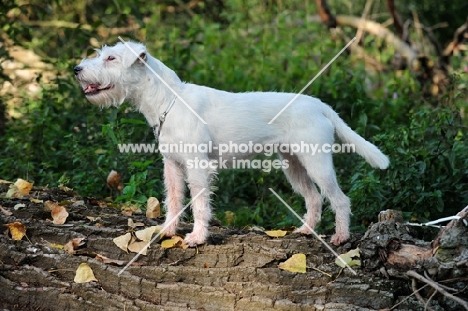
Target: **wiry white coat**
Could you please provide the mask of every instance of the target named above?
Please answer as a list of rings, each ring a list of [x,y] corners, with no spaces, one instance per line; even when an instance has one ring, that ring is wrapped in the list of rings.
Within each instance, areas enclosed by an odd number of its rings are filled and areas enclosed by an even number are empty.
[[[334,132],[343,142],[355,145],[356,152],[375,168],[386,169],[390,161],[380,150],[350,129],[330,107],[314,97],[301,95],[272,123],[268,124],[295,95],[288,93],[264,92],[233,93],[188,83],[183,83],[174,72],[149,54],[143,44],[127,42],[127,46],[121,43],[111,47],[105,46],[96,58],[85,59],[75,69],[75,73],[88,98],[92,103],[106,107],[119,105],[127,100],[142,112],[151,127],[160,127],[160,115],[167,110],[175,95],[161,80],[165,81],[178,95],[160,130],[159,144],[206,144],[211,142],[215,148],[221,144],[261,143],[297,144],[302,142],[320,145],[334,143]],[[339,188],[333,167],[331,152],[313,154],[301,152],[295,154],[279,153],[280,158],[290,165],[284,171],[294,190],[304,196],[307,210],[304,219],[305,224],[296,231],[309,235],[321,217],[322,195],[330,201],[331,208],[336,212],[336,232],[331,241],[337,245],[349,239],[350,201]],[[164,172],[167,195],[165,202],[167,235],[175,234],[179,220],[176,216],[182,208],[185,178],[194,198],[203,188],[207,189],[193,201],[194,229],[185,239],[190,246],[204,243],[208,235],[208,223],[211,217],[210,198],[210,183],[216,170],[187,167],[188,161],[197,158],[201,160],[217,159],[218,154],[199,153],[165,152],[164,157]],[[242,158],[247,155],[232,152],[223,155],[223,159]],[[181,98],[207,123],[205,124],[185,105]],[[317,190],[315,183],[321,189],[321,195]]]

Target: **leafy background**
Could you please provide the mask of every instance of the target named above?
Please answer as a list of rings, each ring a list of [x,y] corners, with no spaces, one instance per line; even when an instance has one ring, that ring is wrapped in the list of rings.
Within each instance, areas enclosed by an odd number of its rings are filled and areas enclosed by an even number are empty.
[[[7,115],[5,129],[0,139],[0,178],[8,180],[23,178],[44,186],[68,185],[84,196],[107,197],[111,194],[106,187],[106,177],[113,168],[121,173],[125,186],[115,201],[143,204],[150,195],[163,199],[162,162],[159,154],[120,154],[116,143],[154,143],[154,138],[143,117],[126,104],[118,109],[101,110],[87,102],[73,76],[72,69],[82,58],[93,54],[93,49],[118,42],[118,37],[145,42],[150,53],[175,70],[183,80],[235,92],[272,90],[290,92],[299,91],[346,43],[320,23],[309,19],[318,12],[313,1],[208,0],[187,2],[166,0],[154,2],[120,0],[83,2],[35,0],[27,2],[6,0],[1,4],[0,21],[2,39],[37,54],[53,74],[51,79],[42,71],[31,81],[14,81],[4,65],[0,70],[0,83],[14,85],[13,91],[2,92],[0,105]],[[448,90],[436,96],[428,96],[417,78],[408,70],[398,70],[392,66],[395,50],[377,37],[363,36],[363,47],[386,66],[379,73],[368,73],[359,57],[345,53],[305,91],[331,105],[353,129],[381,148],[391,158],[391,165],[386,171],[374,170],[356,155],[336,155],[334,159],[340,184],[351,199],[353,207],[352,230],[364,230],[383,209],[401,209],[408,220],[423,221],[454,214],[468,204],[467,91],[467,57],[461,53],[452,58],[453,72]],[[294,193],[281,171],[234,170],[220,172],[213,201],[217,217],[227,225],[258,225],[270,228],[300,224],[267,189],[274,188],[299,214],[304,212],[303,199]],[[397,7],[404,20],[413,20],[416,14],[423,24],[431,26],[446,22],[445,27],[434,28],[435,37],[444,46],[451,40],[455,29],[465,21],[468,6],[464,0],[449,1],[408,1]],[[328,1],[334,13],[361,16],[366,1],[336,1]],[[374,1],[369,17],[384,24],[390,18],[383,1]],[[327,233],[334,227],[333,214],[326,208],[320,230]],[[8,64],[10,51],[2,44],[0,51],[1,64]],[[342,27],[342,31],[350,37],[354,36],[355,30]],[[418,36],[413,27],[410,36]]]

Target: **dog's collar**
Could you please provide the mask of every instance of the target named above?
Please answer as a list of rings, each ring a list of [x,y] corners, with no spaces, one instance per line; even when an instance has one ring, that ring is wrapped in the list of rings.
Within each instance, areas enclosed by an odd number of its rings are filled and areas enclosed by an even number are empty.
[[[159,124],[155,125],[153,128],[153,130],[156,140],[158,140],[159,134],[166,117],[168,113],[174,104],[177,98],[175,95],[171,102],[167,108],[160,116],[159,121],[160,121]]]

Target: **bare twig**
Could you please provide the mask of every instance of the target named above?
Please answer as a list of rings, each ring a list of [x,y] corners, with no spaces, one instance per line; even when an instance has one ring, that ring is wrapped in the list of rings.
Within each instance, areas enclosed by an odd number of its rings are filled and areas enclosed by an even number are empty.
[[[468,310],[468,302],[464,300],[449,293],[441,287],[440,287],[438,283],[433,281],[429,280],[423,276],[412,270],[406,272],[407,275],[427,284],[432,287],[440,293],[444,295],[444,296],[453,300],[457,302],[467,310]]]
[[[465,40],[468,35],[468,17],[464,24],[457,29],[454,34],[454,38],[453,41],[448,44],[443,53],[444,57],[448,57],[455,53],[458,49],[458,45]]]
[[[317,268],[313,267],[306,267],[314,270],[315,270],[331,278],[332,278],[332,275],[321,270]]]
[[[409,298],[417,293],[423,289],[428,286],[427,284],[418,289],[412,291],[414,292],[408,296],[404,299],[402,300],[398,303],[393,306],[389,309],[388,310],[390,311],[394,309],[405,301],[409,299]]]
[[[397,33],[402,40],[406,41],[406,39],[404,37],[404,32],[402,23],[400,18],[396,11],[394,1],[392,0],[388,0],[386,1],[387,7],[392,17],[394,26],[396,30]]]
[[[416,32],[418,39],[417,41],[423,43],[424,39],[423,34],[421,28],[422,28],[420,22],[419,17],[416,11],[415,10],[411,10],[413,16],[414,24]],[[421,46],[423,51],[422,51],[424,55],[428,54],[424,50],[424,44],[422,44],[422,46]]]
[[[458,292],[458,290],[442,284],[438,283],[440,287],[441,286],[444,289],[448,291],[450,291],[456,293]],[[433,281],[431,277],[428,275],[427,271],[424,271],[424,276],[429,280]]]
[[[468,277],[461,277],[459,278],[455,278],[447,279],[439,281],[439,283],[449,283],[461,281],[468,281]]]
[[[365,21],[367,18],[368,13],[372,5],[373,1],[374,0],[367,0],[365,6],[363,13],[361,17],[361,21],[365,22]],[[358,45],[361,39],[363,33],[363,29],[362,25],[359,25],[358,30],[356,36],[356,43],[353,45]]]
[[[430,302],[437,292],[437,291],[434,290],[434,291],[427,301],[425,305],[425,310],[430,310],[431,308],[430,309],[429,304]]]
[[[411,284],[413,292],[415,296],[421,304],[425,306],[425,310],[426,309],[430,311],[434,311],[435,310],[430,307],[429,307],[427,303],[424,299],[420,294],[418,289],[417,288],[417,284],[416,279],[412,279],[412,284]]]

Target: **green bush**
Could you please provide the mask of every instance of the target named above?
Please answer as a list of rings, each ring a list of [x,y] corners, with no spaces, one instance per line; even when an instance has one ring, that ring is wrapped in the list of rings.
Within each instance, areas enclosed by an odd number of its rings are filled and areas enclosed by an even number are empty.
[[[376,219],[378,211],[389,208],[402,210],[414,220],[421,221],[454,214],[468,203],[468,155],[465,123],[460,119],[461,109],[466,109],[466,74],[452,81],[450,94],[436,106],[429,104],[423,95],[418,83],[409,72],[382,72],[379,77],[368,76],[355,57],[344,54],[304,92],[330,104],[353,129],[377,145],[390,157],[391,165],[386,171],[374,170],[357,155],[335,155],[334,160],[340,184],[352,200],[353,230],[360,230]],[[0,137],[0,176],[4,179],[26,178],[40,185],[55,186],[66,181],[82,195],[104,197],[110,193],[106,186],[106,177],[113,168],[122,174],[125,187],[116,202],[130,201],[142,204],[150,195],[163,199],[162,163],[160,154],[122,154],[117,147],[118,143],[154,143],[153,133],[142,116],[127,105],[114,109],[102,110],[87,102],[71,71],[83,54],[89,54],[91,38],[101,40],[92,29],[66,29],[56,32],[45,32],[40,28],[25,29],[4,16],[0,16],[9,35],[19,39],[43,38],[23,42],[43,56],[47,55],[59,74],[54,82],[44,87],[41,93],[32,96],[24,92],[17,110],[19,117],[9,120],[6,136]],[[97,2],[85,7],[87,14],[71,14],[76,8],[59,3],[36,5],[38,18],[49,19],[47,12],[57,11],[56,18],[90,24],[94,29],[103,24],[108,27],[121,26],[129,19],[141,27],[137,37],[146,35],[145,41],[150,52],[176,71],[186,81],[230,91],[275,91],[298,92],[346,43],[331,37],[329,31],[320,24],[305,22],[308,15],[314,13],[315,7],[296,1],[276,5],[269,2],[229,0],[218,17],[204,11],[175,20],[163,14],[149,14],[168,4],[145,5],[143,12],[123,0],[103,14],[106,6]],[[300,224],[267,188],[273,188],[300,214],[305,213],[303,199],[293,193],[282,172],[236,171],[220,171],[213,200],[217,217],[226,223],[238,226],[255,225],[273,228]],[[320,230],[327,232],[334,227],[333,214],[326,208]],[[368,49],[388,61],[394,53],[391,48],[379,46]],[[113,37],[101,43],[114,44],[118,39]],[[95,16],[107,16],[101,20]]]

